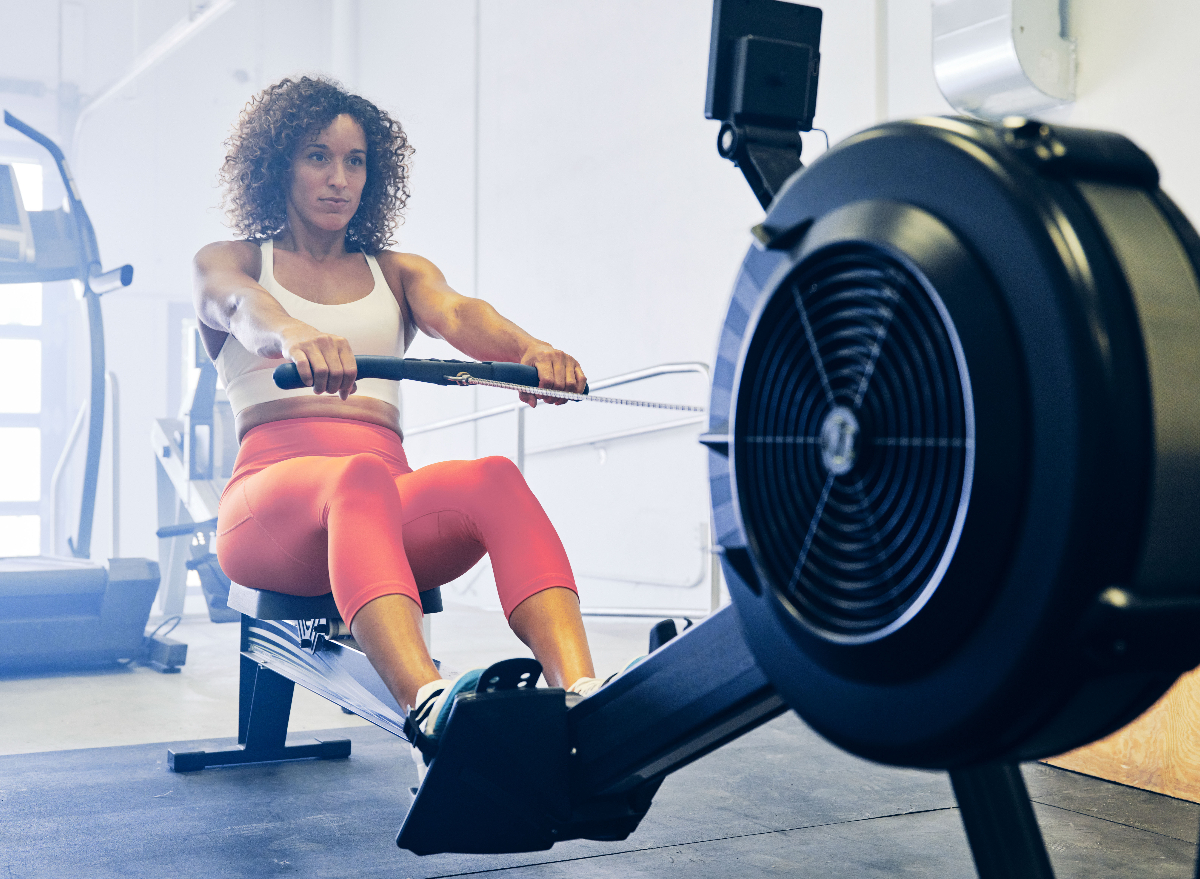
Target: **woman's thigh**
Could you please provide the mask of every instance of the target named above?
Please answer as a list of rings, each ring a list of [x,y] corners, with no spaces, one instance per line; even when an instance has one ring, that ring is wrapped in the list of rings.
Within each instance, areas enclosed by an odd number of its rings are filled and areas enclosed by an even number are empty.
[[[316,595],[331,592],[344,619],[349,623],[360,608],[381,595],[401,594],[419,603],[416,581],[408,563],[402,530],[403,508],[396,484],[397,468],[379,455],[368,452],[342,456],[304,456],[277,462],[232,484],[223,497],[219,515],[217,550],[218,560],[230,578],[249,586],[296,595]]]
[[[569,565],[556,532],[514,464],[505,458],[491,457],[476,460],[450,461],[430,465],[396,478],[404,512],[404,547],[419,588],[424,590],[449,581],[468,571],[485,553],[489,554],[503,602],[506,591],[521,590],[534,581],[546,580],[562,585],[573,584]]]
[[[471,513],[483,486],[473,473],[472,461],[449,461],[430,465],[397,477],[396,482],[404,512],[403,533],[404,547],[418,587],[422,591],[450,582],[470,570],[487,551],[480,528]]]
[[[275,463],[258,472],[243,478],[226,492],[221,501],[218,519],[217,554],[223,571],[234,581],[258,588],[300,595],[318,595],[330,592],[328,535],[325,524],[325,511],[331,486],[336,478],[338,458],[300,457]]]

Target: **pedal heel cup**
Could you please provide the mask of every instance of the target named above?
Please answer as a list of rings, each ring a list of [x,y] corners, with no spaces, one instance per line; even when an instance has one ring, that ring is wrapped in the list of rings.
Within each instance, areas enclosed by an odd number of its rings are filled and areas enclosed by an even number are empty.
[[[534,689],[544,669],[536,660],[528,658],[513,658],[496,662],[483,671],[475,690],[476,695],[500,691]]]

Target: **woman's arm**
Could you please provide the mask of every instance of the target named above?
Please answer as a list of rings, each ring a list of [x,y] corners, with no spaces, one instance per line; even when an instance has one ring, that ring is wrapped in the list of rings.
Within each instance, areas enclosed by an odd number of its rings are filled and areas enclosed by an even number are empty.
[[[246,242],[217,242],[203,247],[194,258],[194,302],[199,320],[209,327],[231,334],[248,350],[262,357],[287,359],[295,363],[305,384],[313,387],[315,393],[338,393],[343,400],[355,389],[356,363],[348,342],[344,338],[320,331],[290,316],[273,296],[254,279],[259,258],[257,246]]]
[[[474,359],[525,363],[537,367],[541,387],[572,391],[581,393],[586,385],[586,376],[575,358],[534,337],[500,314],[487,302],[459,294],[449,286],[440,270],[428,260],[415,255],[386,252],[380,255],[381,265],[394,290],[401,290],[417,327],[431,337],[443,339],[460,351]],[[537,397],[522,393],[521,399],[535,406]],[[552,398],[540,398],[560,405],[564,400]]]

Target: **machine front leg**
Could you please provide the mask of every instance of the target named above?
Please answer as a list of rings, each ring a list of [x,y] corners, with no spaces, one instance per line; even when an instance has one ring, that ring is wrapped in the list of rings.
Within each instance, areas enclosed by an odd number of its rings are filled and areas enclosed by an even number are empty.
[[[991,763],[950,771],[950,777],[978,874],[981,879],[1053,879],[1054,875],[1019,766],[1014,763]]]
[[[349,757],[352,743],[348,739],[316,740],[306,744],[286,745],[286,737],[295,686],[295,682],[242,655],[239,702],[239,746],[229,750],[209,752],[204,751],[176,752],[168,749],[168,765],[171,770],[178,772],[199,770],[209,766],[229,765],[311,758],[327,759]]]

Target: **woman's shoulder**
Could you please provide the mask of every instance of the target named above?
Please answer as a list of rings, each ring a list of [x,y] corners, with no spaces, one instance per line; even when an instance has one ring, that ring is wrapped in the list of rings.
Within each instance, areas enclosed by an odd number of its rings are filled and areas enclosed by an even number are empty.
[[[435,273],[440,274],[436,266],[429,260],[414,253],[391,250],[382,250],[375,255],[385,278],[394,291],[403,291],[413,282]]]
[[[431,261],[414,253],[385,249],[374,255],[386,272],[389,268],[398,273],[421,271],[433,266]]]
[[[260,243],[246,240],[235,241],[219,241],[206,244],[197,252],[194,261],[198,268],[221,268],[226,269],[235,268],[257,278],[261,270],[261,252]]]

